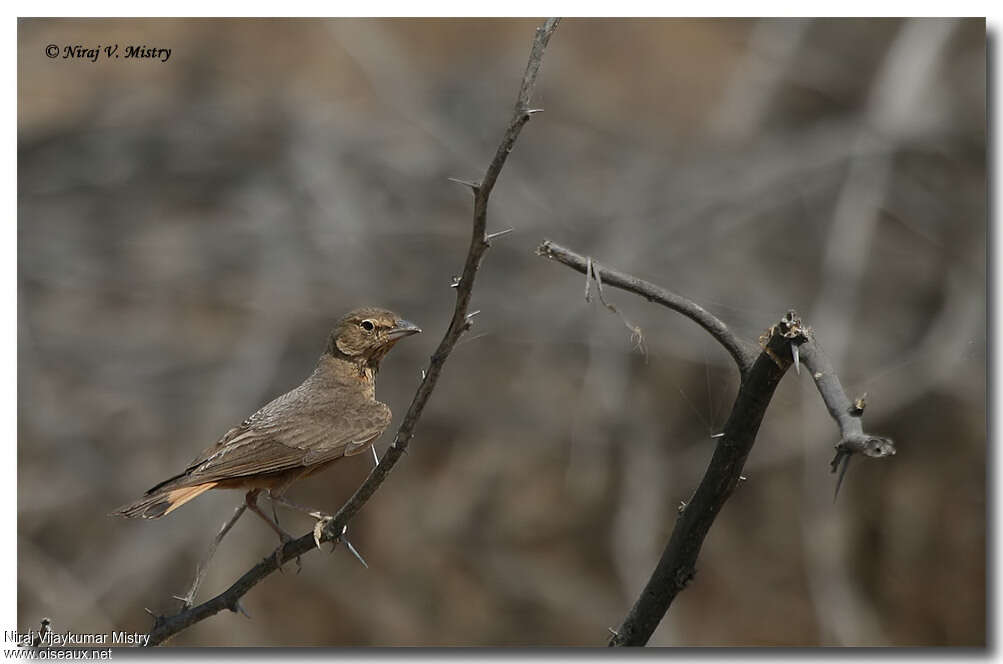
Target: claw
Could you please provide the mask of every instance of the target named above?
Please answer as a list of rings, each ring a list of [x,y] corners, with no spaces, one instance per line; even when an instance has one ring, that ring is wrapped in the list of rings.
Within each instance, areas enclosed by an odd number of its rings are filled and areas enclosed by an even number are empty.
[[[334,519],[330,516],[323,516],[316,521],[313,531],[314,539],[317,548],[321,549],[321,539],[324,529],[328,523]]]
[[[318,549],[321,548],[322,541],[321,540],[323,533],[328,524],[333,520],[333,516],[327,515],[317,514],[316,518],[318,519],[314,527],[313,533],[315,543]],[[369,565],[357,550],[346,537],[347,529],[347,524],[335,540],[340,541],[367,570]],[[332,541],[332,553],[336,547],[336,543]]]

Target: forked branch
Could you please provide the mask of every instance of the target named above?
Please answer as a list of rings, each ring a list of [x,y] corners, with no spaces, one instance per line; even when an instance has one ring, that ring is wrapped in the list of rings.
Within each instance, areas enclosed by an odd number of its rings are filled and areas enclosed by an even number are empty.
[[[653,573],[619,628],[614,630],[609,646],[637,646],[646,644],[676,596],[694,578],[696,561],[705,538],[714,520],[740,480],[744,465],[777,385],[792,363],[799,369],[802,361],[809,370],[828,409],[841,431],[833,471],[843,461],[843,470],[854,452],[877,458],[895,453],[890,439],[864,433],[860,417],[864,408],[864,397],[851,402],[843,390],[830,362],[817,346],[812,330],[803,324],[795,312],[790,311],[760,338],[760,352],[756,352],[753,345],[738,338],[724,323],[692,301],[636,277],[597,264],[595,260],[545,240],[537,250],[538,254],[564,264],[597,280],[661,304],[697,322],[731,354],[739,369],[741,378],[739,392],[706,472],[691,501],[682,508],[669,540]]]

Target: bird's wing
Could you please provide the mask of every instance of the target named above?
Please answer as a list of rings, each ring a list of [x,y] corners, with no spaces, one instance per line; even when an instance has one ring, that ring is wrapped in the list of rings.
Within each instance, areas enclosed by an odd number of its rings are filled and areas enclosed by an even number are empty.
[[[270,403],[223,436],[218,443],[201,454],[181,476],[183,485],[284,471],[318,464],[361,451],[384,431],[391,419],[390,409],[384,404],[372,401],[339,408],[314,401],[303,403],[293,391]]]

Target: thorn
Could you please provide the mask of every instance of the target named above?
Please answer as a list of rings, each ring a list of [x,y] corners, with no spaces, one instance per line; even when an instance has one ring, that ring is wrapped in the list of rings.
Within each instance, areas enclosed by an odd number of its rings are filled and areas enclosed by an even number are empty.
[[[615,637],[619,637],[619,633],[613,628],[611,627],[607,627],[608,631]]]
[[[740,475],[738,479],[739,483],[747,481],[747,477],[743,475]]]
[[[233,604],[233,608],[230,609],[235,613],[239,613],[246,617],[246,618],[251,619],[251,617],[240,602],[240,599],[236,599]]]
[[[480,183],[463,179],[450,177],[446,180],[468,187],[475,193],[479,192],[480,187]]]
[[[677,513],[681,515],[682,514],[684,513],[688,505],[685,501],[680,501],[679,505],[677,508]]]
[[[842,461],[842,462],[834,492],[833,504],[835,504],[841,486],[845,477],[852,454],[850,453],[846,453]]]
[[[800,366],[799,355],[799,348],[797,344],[791,343],[791,350],[794,364],[797,375],[800,375],[799,364]]]
[[[481,310],[474,310],[476,311],[467,314],[466,316],[466,320],[471,320],[480,313],[481,313]]]
[[[527,109],[526,112],[527,115],[531,116],[535,114],[544,112],[544,109],[540,108],[536,108],[538,109]]]
[[[51,625],[51,621],[48,617],[44,617],[40,622],[39,630],[32,640],[32,648],[38,648],[42,646],[42,644],[46,642],[48,634],[52,633]]]
[[[501,236],[505,235],[514,231],[514,228],[508,228],[508,229],[486,235],[484,239],[488,241]]]
[[[461,282],[461,277],[453,274],[451,283],[449,288],[458,288]]]
[[[375,445],[371,446],[374,462],[374,467],[378,467],[380,462],[379,458],[375,449]]]
[[[586,279],[585,290],[585,300],[587,303],[591,303],[591,292],[592,266],[592,261],[590,255],[587,259],[586,271],[585,275]]]
[[[364,559],[347,538],[345,535],[348,529],[347,525],[343,527],[341,535],[338,538],[363,566],[364,568],[368,569],[369,567]]]
[[[461,346],[487,336],[491,333],[488,332],[484,332],[471,336],[472,337],[467,337],[458,342],[454,348],[457,348]]]
[[[148,614],[153,618],[154,624],[154,629],[162,625],[165,620],[164,617],[155,613],[148,608],[144,607],[144,611]]]
[[[426,377],[426,371],[423,369],[421,369],[420,372],[420,377],[421,381],[424,381]]]
[[[857,417],[860,417],[863,413],[866,407],[866,404],[867,392],[855,399],[849,410],[850,415]]]
[[[725,437],[725,433],[723,432],[719,432],[721,433],[711,434],[709,438],[714,439]]]

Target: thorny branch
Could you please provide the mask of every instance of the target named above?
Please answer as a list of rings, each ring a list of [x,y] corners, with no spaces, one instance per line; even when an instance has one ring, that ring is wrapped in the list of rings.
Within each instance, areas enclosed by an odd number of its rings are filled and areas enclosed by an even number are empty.
[[[480,183],[464,182],[474,192],[474,204],[472,237],[462,274],[455,285],[456,301],[454,312],[446,333],[432,356],[416,393],[391,445],[364,482],[334,516],[323,530],[320,542],[331,542],[335,545],[348,524],[386,479],[407,448],[419,419],[434,389],[445,362],[462,335],[471,325],[468,309],[475,276],[491,239],[486,233],[488,200],[500,173],[523,127],[537,110],[529,106],[546,47],[559,22],[558,18],[551,18],[537,29],[511,120]],[[276,555],[270,555],[249,570],[226,590],[208,601],[169,617],[158,616],[149,635],[149,646],[157,645],[186,628],[225,609],[243,612],[239,599],[264,578],[278,569]],[[312,532],[281,546],[281,560],[288,561],[317,548]]]
[[[646,644],[676,596],[694,578],[696,561],[705,538],[715,518],[739,482],[744,465],[776,386],[792,363],[799,370],[801,361],[809,369],[825,404],[839,428],[841,437],[832,466],[833,472],[843,461],[843,473],[852,453],[881,458],[896,453],[890,439],[864,433],[861,418],[865,405],[864,396],[851,402],[844,392],[829,360],[818,347],[812,330],[803,324],[794,311],[789,312],[760,338],[761,353],[755,353],[752,345],[740,339],[721,321],[692,301],[630,275],[600,266],[590,257],[583,256],[546,240],[537,250],[538,255],[555,260],[596,279],[663,305],[692,319],[710,333],[735,358],[741,377],[739,392],[706,472],[691,500],[680,508],[675,527],[656,567],[640,595],[618,629],[612,631],[609,646],[637,646]]]

